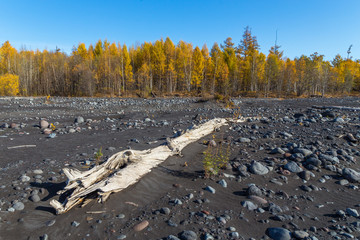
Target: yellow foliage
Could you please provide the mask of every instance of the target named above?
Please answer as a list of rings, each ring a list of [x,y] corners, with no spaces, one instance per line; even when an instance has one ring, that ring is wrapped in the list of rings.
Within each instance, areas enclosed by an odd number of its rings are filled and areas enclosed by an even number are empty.
[[[3,96],[14,96],[18,94],[19,92],[19,76],[11,74],[0,75],[0,95]]]

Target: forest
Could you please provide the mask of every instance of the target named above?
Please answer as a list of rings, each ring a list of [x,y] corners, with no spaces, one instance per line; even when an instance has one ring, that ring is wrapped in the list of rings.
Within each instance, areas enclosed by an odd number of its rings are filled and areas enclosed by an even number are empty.
[[[358,93],[360,89],[360,59],[355,60],[349,56],[351,47],[349,48],[347,58],[343,58],[338,54],[330,61],[324,60],[324,56],[316,52],[308,56],[303,55],[293,59],[285,58],[280,46],[276,44],[268,51],[267,55],[261,52],[256,36],[252,35],[250,28],[246,26],[242,38],[237,44],[229,37],[222,44],[214,43],[210,50],[205,44],[200,48],[184,41],[180,41],[175,45],[169,37],[152,42],[147,42],[129,47],[123,44],[99,40],[96,44],[87,46],[83,42],[74,47],[70,55],[57,48],[53,50],[33,51],[25,48],[18,50],[11,46],[9,41],[4,42],[0,49],[0,95],[5,96],[114,96],[123,97],[177,96],[237,96],[260,97],[283,97],[320,96]]]

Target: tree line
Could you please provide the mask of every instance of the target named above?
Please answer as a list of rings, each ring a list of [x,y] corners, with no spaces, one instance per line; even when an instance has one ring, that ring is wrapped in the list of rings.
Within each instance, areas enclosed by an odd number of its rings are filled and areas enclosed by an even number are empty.
[[[214,95],[239,96],[275,96],[279,97],[294,96],[302,96],[347,93],[360,90],[360,60],[354,60],[350,57],[344,58],[337,54],[332,61],[324,61],[324,56],[315,52],[309,56],[304,55],[293,59],[285,58],[278,45],[272,46],[267,55],[261,52],[256,36],[252,35],[250,28],[246,27],[241,40],[237,45],[229,36],[222,44],[214,43],[210,50],[205,45],[201,48],[180,40],[176,46],[169,37],[152,42],[145,42],[139,45],[128,47],[124,44],[99,40],[96,44],[86,47],[84,43],[80,43],[72,49],[71,54],[66,54],[57,48],[52,51],[45,50],[39,51],[22,49],[18,51],[7,40],[0,49],[0,95],[43,96],[136,96],[147,97],[153,95],[162,96],[166,95],[183,94],[194,96]]]

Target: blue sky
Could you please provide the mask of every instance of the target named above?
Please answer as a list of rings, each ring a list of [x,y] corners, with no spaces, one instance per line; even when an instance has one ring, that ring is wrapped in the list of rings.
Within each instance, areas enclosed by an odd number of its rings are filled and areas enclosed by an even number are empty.
[[[130,45],[157,40],[169,36],[175,44],[180,40],[192,43],[201,47],[205,42],[210,50],[214,42],[222,43],[227,37],[231,37],[236,45],[239,44],[245,27],[249,26],[258,40],[262,52],[266,53],[274,43],[276,30],[278,31],[278,44],[284,52],[284,56],[291,58],[307,55],[317,52],[324,55],[329,60],[339,53],[345,58],[348,47],[353,43],[352,56],[356,59],[360,59],[360,0],[279,0],[275,1],[265,0],[260,1],[226,0],[184,0],[178,1],[172,0],[94,1],[90,0],[84,1],[79,0],[73,1],[25,0],[21,1],[13,0],[0,0],[0,43],[9,40],[12,45],[18,49],[25,45],[27,49],[53,50],[57,46],[64,51],[70,53],[73,46],[83,41],[87,46],[91,43],[95,44],[100,39]]]

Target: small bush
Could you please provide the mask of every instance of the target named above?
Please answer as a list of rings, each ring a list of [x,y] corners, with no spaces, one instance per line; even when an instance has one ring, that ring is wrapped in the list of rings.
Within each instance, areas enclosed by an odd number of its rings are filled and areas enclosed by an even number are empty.
[[[214,146],[213,144],[208,144],[208,145],[207,149],[202,153],[204,154],[203,161],[203,165],[205,172],[205,177],[209,177],[213,175],[217,175],[222,168],[226,166],[226,165],[229,161],[230,153],[230,145],[224,147],[222,143],[219,143]]]
[[[94,154],[95,162],[96,160],[95,164],[98,165],[99,165],[100,159],[101,159],[103,155],[102,151],[102,147],[100,147],[100,149]]]

